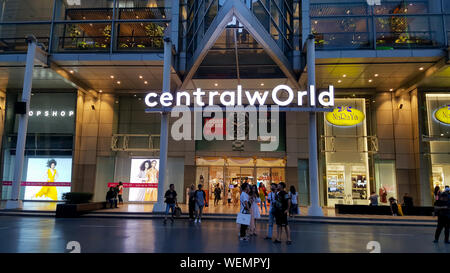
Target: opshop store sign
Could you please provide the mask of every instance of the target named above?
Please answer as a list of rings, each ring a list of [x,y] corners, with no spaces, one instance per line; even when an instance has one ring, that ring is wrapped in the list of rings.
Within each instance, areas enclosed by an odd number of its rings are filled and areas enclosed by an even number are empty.
[[[365,117],[364,113],[356,109],[354,109],[350,106],[340,106],[333,110],[333,112],[330,112],[326,114],[326,120],[331,124],[337,126],[353,126],[359,124],[364,121]]]
[[[158,187],[158,183],[123,183],[124,188],[156,188]],[[120,184],[118,183],[108,183],[108,188],[113,187],[115,187]]]
[[[439,109],[435,112],[435,118],[439,121],[445,124],[450,124],[450,104]]]
[[[71,187],[71,182],[31,182],[23,181],[22,183],[21,181],[21,186],[40,186],[59,187]],[[13,181],[4,181],[0,184],[3,186],[12,186]]]

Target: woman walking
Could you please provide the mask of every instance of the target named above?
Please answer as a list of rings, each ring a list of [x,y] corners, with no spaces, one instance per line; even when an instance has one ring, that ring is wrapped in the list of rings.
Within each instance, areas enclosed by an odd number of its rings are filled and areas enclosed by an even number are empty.
[[[188,200],[189,214],[189,218],[192,222],[195,218],[194,216],[195,210],[195,187],[193,183],[188,190]]]
[[[256,236],[256,219],[260,219],[260,210],[258,204],[261,200],[259,196],[258,189],[256,185],[252,185],[251,187],[250,196],[250,202],[251,220],[249,230],[248,232],[250,236]]]
[[[293,185],[290,187],[289,197],[291,201],[291,205],[289,213],[290,218],[291,217],[296,214],[300,214],[298,212],[298,193]]]
[[[448,196],[447,192],[443,192],[445,193],[441,193],[439,199],[434,203],[435,214],[438,218],[437,225],[435,233],[435,238],[434,243],[438,243],[439,238],[443,228],[444,230],[445,237],[444,240],[446,244],[450,243],[449,240],[450,223],[449,219]]]

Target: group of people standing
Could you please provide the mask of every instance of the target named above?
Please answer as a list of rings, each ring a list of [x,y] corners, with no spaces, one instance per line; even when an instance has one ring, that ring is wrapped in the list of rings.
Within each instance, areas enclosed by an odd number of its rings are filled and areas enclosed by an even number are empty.
[[[291,186],[290,193],[286,192],[286,185],[283,181],[278,184],[272,183],[270,194],[260,188],[259,192],[256,185],[250,185],[244,182],[241,186],[240,205],[240,213],[247,214],[251,214],[250,225],[240,224],[240,241],[249,241],[250,236],[256,236],[256,219],[260,218],[260,210],[258,206],[259,202],[262,211],[263,204],[267,207],[264,203],[267,201],[269,204],[269,210],[268,233],[265,239],[272,240],[273,227],[274,221],[277,226],[277,235],[273,243],[281,243],[282,231],[284,230],[286,234],[286,242],[289,246],[292,242],[290,236],[290,231],[288,223],[288,217],[298,213],[298,195],[293,186]]]
[[[123,204],[123,184],[122,182],[118,182],[120,183],[114,187],[110,187],[109,190],[106,195],[106,200],[109,204],[111,209],[112,208],[118,208],[118,203],[121,204]]]

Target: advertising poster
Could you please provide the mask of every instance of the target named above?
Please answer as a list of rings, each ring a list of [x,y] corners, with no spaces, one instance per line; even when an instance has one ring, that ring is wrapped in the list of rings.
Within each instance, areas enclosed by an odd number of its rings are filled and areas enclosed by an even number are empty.
[[[157,193],[159,174],[159,159],[132,159],[131,165],[130,178],[130,183],[136,184],[143,183],[142,187],[131,187],[129,191],[129,201],[148,201],[157,202]]]
[[[54,200],[52,201],[62,200],[62,193],[70,192],[71,188],[70,186],[71,180],[72,162],[72,158],[29,158],[28,160],[25,184],[25,194],[24,199],[27,200]]]

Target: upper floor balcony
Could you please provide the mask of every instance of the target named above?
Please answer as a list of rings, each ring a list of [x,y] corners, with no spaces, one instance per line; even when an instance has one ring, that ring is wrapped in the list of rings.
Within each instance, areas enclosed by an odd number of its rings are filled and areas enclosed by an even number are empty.
[[[2,4],[0,8],[0,52],[5,53],[25,52],[27,47],[25,37],[30,34],[36,36],[39,42],[43,43],[51,53],[80,52],[158,52],[163,51],[163,34],[170,20],[170,5],[172,1],[158,0],[98,0],[94,1],[78,0],[21,0],[9,1],[1,0]]]
[[[311,0],[310,18],[311,30],[316,36],[317,50],[341,50],[368,49],[375,50],[410,49],[437,48],[447,48],[450,32],[450,2],[442,0],[383,0],[380,5],[369,6],[366,1],[347,1]]]

